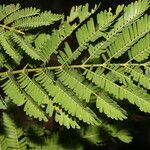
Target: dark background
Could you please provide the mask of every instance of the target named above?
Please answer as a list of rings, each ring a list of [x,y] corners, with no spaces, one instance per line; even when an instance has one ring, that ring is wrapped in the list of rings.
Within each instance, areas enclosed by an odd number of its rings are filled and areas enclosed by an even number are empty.
[[[72,6],[77,5],[86,4],[84,3],[89,3],[89,4],[91,8],[96,4],[100,4],[101,2],[100,10],[108,9],[110,6],[113,10],[117,5],[122,4],[126,4],[126,5],[136,0],[0,0],[0,4],[20,3],[22,7],[34,7],[39,8],[43,10],[50,10],[53,12],[57,13],[61,13],[68,14]],[[137,119],[138,120],[134,121],[134,126],[132,135],[134,136],[133,142],[129,144],[125,144],[120,142],[115,143],[117,144],[111,143],[107,143],[109,144],[105,147],[90,147],[89,145],[85,146],[85,150],[128,150],[150,150],[150,121],[146,120],[142,121],[142,122]]]
[[[75,5],[79,5],[87,3],[89,3],[91,7],[95,5],[96,4],[100,4],[101,2],[101,9],[108,9],[110,7],[115,7],[119,4],[128,4],[136,0],[0,0],[0,4],[20,3],[23,6],[21,7],[33,6],[41,9],[52,10],[53,12],[60,13],[67,13],[70,9],[71,7]]]

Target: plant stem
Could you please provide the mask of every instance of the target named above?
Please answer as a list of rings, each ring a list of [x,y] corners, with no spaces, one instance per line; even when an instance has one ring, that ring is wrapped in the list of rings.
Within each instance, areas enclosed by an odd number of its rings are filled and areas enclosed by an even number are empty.
[[[133,66],[148,66],[148,65],[147,63],[139,64],[138,63],[134,64],[130,64],[122,63],[124,64],[119,63],[121,64],[88,64],[82,65],[84,64],[80,65],[72,65],[67,67],[70,68],[74,69],[72,68],[76,69],[74,68],[78,69],[83,68],[98,67],[104,67],[108,65],[110,66],[113,65],[122,67]],[[42,69],[47,68],[45,69],[52,70],[62,69],[65,68],[60,65],[59,66],[44,67],[34,68],[28,69],[24,68],[20,70],[14,70],[12,71],[10,70],[3,72],[0,73],[0,76],[6,77],[8,76],[7,72],[9,71],[13,74],[18,74],[23,72],[24,71],[29,72],[27,73],[34,72],[42,71]]]
[[[0,27],[7,29],[11,31],[13,31],[23,35],[25,35],[25,33],[19,30],[17,30],[11,27],[4,25],[0,24]]]

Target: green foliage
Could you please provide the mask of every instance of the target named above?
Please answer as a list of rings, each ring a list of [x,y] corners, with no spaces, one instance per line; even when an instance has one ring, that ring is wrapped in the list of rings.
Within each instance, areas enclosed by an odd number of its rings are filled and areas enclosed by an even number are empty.
[[[10,117],[10,116],[7,115],[9,114],[3,113],[3,123],[4,127],[5,135],[1,135],[0,137],[1,145],[0,145],[2,150],[9,149],[17,149],[15,150],[20,149],[20,150],[22,149],[26,149],[26,140],[24,136],[23,138],[23,133],[22,129],[18,128]]]
[[[116,122],[124,122],[131,114],[130,106],[135,106],[142,112],[150,113],[150,97],[149,93],[150,85],[150,66],[149,62],[150,36],[150,18],[147,12],[149,5],[149,0],[140,0],[125,6],[120,4],[117,8],[114,14],[111,9],[98,12],[100,7],[96,5],[94,9],[90,10],[88,5],[73,7],[68,16],[53,13],[49,11],[42,12],[38,9],[30,7],[22,9],[19,4],[15,5],[13,4],[0,6],[0,75],[1,93],[0,108],[3,113],[3,125],[5,133],[0,137],[1,149],[23,149],[35,147],[38,149],[65,149],[59,143],[59,135],[56,134],[52,135],[51,139],[44,135],[45,129],[42,133],[47,144],[43,146],[33,143],[28,137],[24,128],[18,129],[12,118],[7,114],[12,108],[23,109],[27,116],[46,123],[51,117],[62,126],[68,128],[80,129],[79,134],[85,141],[85,139],[94,144],[100,144],[103,139],[99,134],[103,129],[109,135],[126,143],[132,142],[132,138],[127,130],[109,123],[110,120]],[[84,149],[80,144],[77,149]]]
[[[57,131],[53,132],[50,132],[40,126],[36,125],[27,124],[25,128],[24,127],[20,128],[19,123],[18,125],[16,121],[12,120],[12,116],[8,115],[7,113],[3,113],[2,117],[3,119],[2,127],[4,131],[0,133],[0,147],[2,150],[9,149],[19,150],[34,149],[40,150],[51,149],[49,148],[56,150],[58,149],[63,150],[82,150],[83,148],[83,144],[86,140],[87,144],[88,142],[92,143],[90,144],[103,145],[105,141],[104,142],[103,136],[104,132],[109,133],[105,135],[105,137],[112,139],[110,138],[118,139],[126,143],[127,143],[131,142],[132,138],[128,132],[128,131],[119,127],[112,125],[104,123],[102,124],[104,125],[96,126],[91,126],[85,127],[78,131],[78,133],[70,131],[70,133],[66,130],[58,132]],[[69,134],[69,138],[74,138],[74,140],[69,143],[63,140],[68,138],[68,134]],[[75,142],[74,141],[79,140],[79,137],[81,141],[80,144]],[[72,148],[71,142],[75,146],[73,147]],[[103,131],[102,133],[100,132]]]

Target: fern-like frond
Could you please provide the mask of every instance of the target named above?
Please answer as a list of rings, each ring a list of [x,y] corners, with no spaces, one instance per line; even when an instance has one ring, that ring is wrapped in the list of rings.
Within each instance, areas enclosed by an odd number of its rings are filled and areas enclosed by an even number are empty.
[[[40,54],[43,59],[48,60],[51,54],[51,51],[56,48],[54,47],[55,45],[59,46],[55,43],[53,43],[60,40],[59,35],[55,34],[55,36],[51,36],[47,34],[41,34],[35,39],[34,43],[35,41],[35,50],[36,48],[38,52],[39,51]],[[50,43],[50,38],[52,39]],[[51,44],[52,43],[54,44]]]
[[[121,97],[118,97],[120,88],[119,89],[119,85],[115,84],[107,75],[106,77],[102,71],[101,73],[101,71],[98,67],[98,69],[95,70],[97,71],[94,71],[86,69],[85,70],[84,74],[86,75],[86,78],[94,83],[99,87],[103,89],[107,92],[109,92],[111,95],[112,93],[117,96],[117,98],[119,98]]]
[[[89,4],[87,3],[84,5],[76,6],[72,7],[70,11],[70,15],[68,16],[67,17],[67,22],[71,22],[75,20],[77,18],[79,18],[80,23],[86,19],[95,12],[98,8],[98,7],[96,4],[95,6],[90,12],[89,8]]]
[[[86,140],[91,143],[93,144],[97,144],[100,143],[102,139],[101,140],[100,133],[100,126],[89,126],[85,128],[84,128],[80,131],[81,137],[85,140]]]
[[[83,99],[87,101],[85,102],[89,102],[90,100],[91,94],[93,93],[92,88],[92,84],[91,86],[85,83],[83,83],[84,81],[84,79],[80,73],[75,70],[71,69],[72,70],[59,70],[61,71],[57,73],[59,74],[57,75],[60,81],[66,86],[73,90],[79,98],[79,99]]]
[[[55,117],[56,122],[59,122],[60,125],[64,125],[65,127],[69,129],[71,126],[71,128],[75,128],[79,129],[80,127],[76,121],[70,116],[64,112],[63,112],[60,108],[58,112],[56,112]]]
[[[136,81],[136,82],[144,87],[144,88],[149,89],[150,89],[150,77],[143,73],[142,69],[138,67],[134,66],[130,67],[126,67],[125,66],[124,71],[128,73],[130,77],[131,75],[132,79],[132,80]]]
[[[61,83],[57,82],[54,85],[53,81],[54,82],[50,73],[47,70],[46,72],[44,71],[37,76],[36,80],[40,82],[40,83],[47,91],[53,98],[53,103],[57,103],[58,104],[63,108],[70,114],[73,116],[76,116],[79,120],[83,120],[83,121],[88,123],[89,124],[97,124],[96,118],[94,113],[87,107],[84,106],[78,98],[73,95],[72,94],[69,90],[64,87]]]
[[[42,110],[37,104],[36,100],[35,100],[30,96],[22,89],[21,88],[21,87],[15,78],[10,74],[8,74],[9,78],[2,86],[4,91],[5,91],[5,93],[12,101],[12,102],[18,106],[20,106],[24,105],[24,110],[28,116],[29,115],[31,117],[38,118],[39,120],[43,120],[47,121],[47,119],[46,115]],[[47,110],[48,115],[49,114],[49,110]]]
[[[114,83],[116,79],[119,80],[120,83],[126,86],[131,82],[132,82],[131,78],[125,74],[125,70],[124,72],[125,68],[124,67],[116,64],[117,65],[113,64],[110,65],[103,65],[101,69],[100,67],[99,70],[102,70],[103,67],[104,69],[110,71],[109,74],[110,72],[112,73],[108,75],[111,76],[112,74],[113,78],[115,75],[114,81]]]
[[[96,106],[102,114],[103,111],[108,117],[109,117],[113,119],[120,120],[126,119],[127,118],[126,115],[127,115],[125,111],[126,110],[124,110],[114,101],[110,97],[103,93],[98,92],[100,93],[98,97],[97,98],[96,102]]]
[[[26,100],[25,99],[25,94],[24,96],[19,85],[15,80],[13,76],[12,75],[8,73],[9,78],[2,86],[3,90],[4,90],[6,95],[14,102],[12,103],[18,104],[16,105],[20,106],[24,104]]]
[[[115,137],[116,137],[120,140],[125,143],[131,143],[131,142],[133,138],[127,130],[123,130],[123,129],[115,133],[113,131],[112,136]]]
[[[86,63],[91,59],[93,59],[99,57],[100,54],[104,52],[107,47],[116,40],[121,32],[125,30],[123,29],[127,27],[130,25],[136,21],[134,20],[136,20],[141,17],[144,12],[149,8],[149,0],[139,0],[125,7],[124,13],[118,20],[116,24],[115,24],[113,28],[108,34],[105,38],[106,38],[106,40],[99,43],[94,46],[92,44],[89,49],[90,56],[83,62]],[[147,23],[149,23],[148,21]]]
[[[4,53],[1,47],[0,49],[1,53],[0,54],[0,68],[5,67],[8,69],[11,69],[10,65],[8,63],[7,58],[8,56],[4,54],[5,52]]]
[[[86,6],[80,6],[72,7],[70,14],[71,15],[67,17],[67,21],[62,22],[58,30],[54,30],[50,37],[48,38],[47,36],[47,41],[45,37],[45,41],[41,40],[43,41],[39,40],[42,38],[40,37],[44,38],[44,34],[40,35],[39,36],[37,39],[38,43],[39,41],[38,45],[37,42],[35,43],[38,49],[45,60],[46,63],[50,58],[50,57],[53,53],[57,53],[57,50],[62,42],[76,30],[81,24],[83,22],[89,17],[97,10],[97,6],[95,6],[95,8],[90,11],[89,12],[88,4],[84,5]],[[73,19],[74,20],[77,19],[78,17],[80,21],[72,24]]]
[[[117,138],[123,142],[126,143],[130,143],[132,141],[133,137],[132,137],[127,129],[121,129],[123,128],[116,125],[113,125],[105,123],[104,122],[104,126],[103,124],[105,130],[109,133],[112,137]]]
[[[25,102],[24,110],[28,116],[33,117],[39,120],[40,121],[48,121],[47,117],[48,119],[48,117],[44,111],[39,107],[33,98],[28,95],[26,95],[27,99],[26,104]]]
[[[6,5],[0,6],[0,70],[1,68],[0,76],[2,96],[0,103],[0,108],[5,108],[2,102],[8,102],[13,103],[24,110],[27,115],[41,121],[48,121],[49,116],[59,123],[59,124],[68,128],[80,128],[80,123],[84,122],[90,125],[100,125],[104,116],[108,117],[107,119],[123,120],[127,118],[128,108],[123,105],[125,100],[132,104],[137,106],[141,111],[150,113],[150,97],[149,93],[150,85],[149,41],[150,34],[150,18],[148,13],[145,13],[149,6],[149,0],[138,0],[126,6],[120,4],[116,9],[116,11],[106,10],[98,12],[98,6],[90,10],[88,4],[72,8],[69,16],[54,14],[49,11],[42,12],[38,9],[32,8],[33,7],[21,9],[19,5]],[[113,136],[122,139],[126,142],[131,141],[124,133],[116,134],[120,131],[115,131]],[[48,26],[56,22],[56,24],[50,26],[50,31],[37,27]],[[6,141],[2,136],[1,141]]]
[[[0,110],[3,109],[3,110],[7,108],[7,106],[4,100],[1,98],[0,101]]]
[[[13,33],[9,36],[11,36],[12,40],[18,44],[19,47],[20,45],[20,48],[24,50],[30,57],[36,60],[38,60],[42,59],[39,55],[35,48],[29,43],[22,38],[21,36],[14,33]]]
[[[27,144],[25,138],[24,136],[23,138],[23,131],[21,129],[17,128],[17,127],[13,121],[8,114],[4,113],[3,114],[3,121],[4,127],[6,134],[5,143],[3,143],[4,148],[8,149],[23,150],[27,148],[26,145]]]
[[[148,58],[150,54],[150,41],[149,43],[150,39],[150,35],[148,32],[148,34],[135,44],[128,52],[129,57],[129,61],[127,62],[132,62],[130,61],[135,60],[139,62],[143,61],[147,59],[148,59]]]
[[[5,59],[3,55],[1,53],[0,56],[0,67],[3,67],[5,62]],[[0,48],[0,50],[1,50],[1,49]]]
[[[7,145],[6,140],[4,135],[0,135],[0,150],[7,150]]]
[[[115,24],[113,29],[108,33],[107,40],[109,41],[112,37],[113,36],[117,33],[118,33],[124,30],[124,28],[131,24],[135,22],[135,20],[136,20],[142,16],[145,11],[149,8],[149,0],[138,0],[140,1],[136,1],[132,3],[125,7],[124,12],[124,13],[118,20],[116,24]]]
[[[76,35],[77,40],[79,45],[79,46],[73,53],[71,50],[68,46],[68,44],[66,44],[64,49],[65,51],[65,53],[61,52],[59,57],[59,62],[63,65],[67,64],[65,63],[69,63],[69,64],[74,60],[81,54],[83,50],[87,48],[89,44],[87,43],[92,42],[93,42],[97,39],[103,36],[105,36],[104,31],[108,29],[110,26],[115,20],[119,15],[123,9],[123,6],[118,6],[116,10],[116,14],[114,16],[111,11],[107,12],[108,11],[101,12],[97,14],[97,23],[95,26],[94,19],[92,18],[90,18],[89,21],[77,30]],[[66,53],[70,51],[69,55]]]
[[[145,93],[145,94],[142,95],[143,91],[139,88],[130,83],[130,85],[126,86],[121,86],[117,84],[113,81],[116,77],[111,74],[111,78],[104,75],[105,74],[99,73],[99,72],[98,68],[97,71],[94,72],[90,70],[86,70],[85,75],[86,73],[86,78],[94,83],[98,86],[103,89],[107,92],[114,95],[117,99],[129,99],[127,100],[133,104],[136,104],[139,108],[141,110],[145,112],[150,112],[150,106],[149,95]]]
[[[25,90],[27,93],[28,94],[40,105],[43,104],[47,104],[50,100],[46,93],[42,88],[34,79],[34,78],[32,79],[24,73],[23,73],[18,77],[18,81],[20,84],[21,88]]]
[[[31,8],[27,8],[20,10],[16,11],[10,15],[5,19],[4,20],[4,24],[7,25],[21,18],[23,18],[36,15],[39,14],[40,10],[35,8],[29,7]]]
[[[129,85],[128,87],[124,87],[128,92],[123,93],[127,95],[124,97],[128,99],[130,103],[135,104],[138,106],[141,111],[146,112],[150,112],[150,95],[145,92],[147,91],[145,91],[140,88],[136,86]]]
[[[44,11],[46,12],[44,12],[37,16],[34,16],[20,19],[15,21],[12,25],[14,28],[18,29],[27,30],[33,28],[39,27],[42,26],[46,26],[52,24],[56,21],[60,20],[62,17],[61,15],[53,14],[50,12]]]
[[[105,96],[97,94],[93,87],[93,86],[90,87],[82,82],[84,78],[82,80],[82,76],[78,73],[73,70],[65,71],[66,70],[59,72],[59,78],[64,85],[67,86],[75,92],[80,99],[86,99],[86,102],[89,102],[91,94],[95,95],[96,97],[96,104],[98,109],[99,107],[100,112],[104,112],[107,116],[112,118],[114,119],[118,119],[122,120],[122,119],[126,118],[124,114],[123,109],[121,109],[118,104],[114,102],[109,98]]]
[[[96,120],[95,119],[96,117],[94,113],[87,107],[81,103],[81,101],[70,92],[59,83],[57,83],[57,87],[58,87],[56,90],[57,95],[54,97],[53,101],[60,104],[62,107],[72,115],[74,116],[75,115],[79,120],[83,120],[85,122],[89,124],[96,125],[94,124],[98,124]],[[63,101],[61,100],[64,99]]]
[[[141,38],[146,34],[149,32],[150,32],[150,23],[149,19],[150,20],[148,15],[145,15],[145,16],[138,20],[136,20],[138,21],[132,24],[134,25],[132,25],[127,28],[125,28],[123,32],[119,35],[117,40],[110,45],[106,51],[106,52],[108,56],[108,60],[105,61],[105,63],[109,61],[113,58],[117,58],[121,56],[123,54],[133,45]],[[141,22],[145,24],[141,25]]]
[[[28,55],[32,58],[36,60],[41,60],[45,62],[45,59],[44,59],[42,54],[38,54],[41,52],[35,49],[33,45],[26,40],[27,35],[25,34],[26,30],[28,30],[43,26],[47,26],[52,24],[57,21],[63,19],[63,15],[56,14],[46,11],[41,13],[39,9],[31,8],[33,7],[22,9],[21,9],[19,4],[15,5],[11,4],[10,5],[6,5],[0,6],[1,8],[0,16],[1,20],[0,27],[0,35],[1,33],[0,40],[0,44],[5,51],[12,59],[11,61],[14,60],[18,65],[23,57],[22,49]],[[20,50],[18,47],[16,50],[16,45],[20,45]],[[6,59],[10,61],[10,58]],[[3,55],[3,53],[0,54]],[[21,48],[21,53],[20,51]],[[20,53],[17,52],[19,51]]]
[[[89,126],[85,128],[82,128],[82,130],[80,130],[81,137],[89,142],[93,144],[103,144],[104,140],[103,142],[103,133],[101,133],[102,129],[105,133],[106,131],[108,135],[105,136],[109,136],[114,139],[114,138],[118,138],[120,140],[125,143],[129,143],[131,142],[133,138],[127,129],[123,129],[122,127],[117,124],[118,125],[113,125],[106,122],[104,122],[99,126]]]
[[[13,4],[9,4],[11,5],[0,5],[0,20],[2,20],[7,17],[7,16],[11,14],[19,9],[20,9],[20,5],[19,4],[15,5]]]
[[[12,41],[10,40],[8,35],[5,31],[4,33],[4,30],[0,29],[0,35],[1,33],[0,39],[0,43],[8,55],[18,63],[19,63],[21,59],[21,55],[16,51],[12,45],[14,45],[10,42]]]
[[[54,53],[57,53],[57,50],[60,45],[62,42],[63,41],[75,30],[76,26],[72,25],[72,27],[68,22],[67,24],[66,22],[62,24],[58,30],[54,30],[52,34],[49,36],[43,34],[39,35],[35,42],[36,46],[36,47],[39,51],[41,55],[44,59],[45,62],[49,60],[51,55]],[[46,40],[43,40],[44,39]]]

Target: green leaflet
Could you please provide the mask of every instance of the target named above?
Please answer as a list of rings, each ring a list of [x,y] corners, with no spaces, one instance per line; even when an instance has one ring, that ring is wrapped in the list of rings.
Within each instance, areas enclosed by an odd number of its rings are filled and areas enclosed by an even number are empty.
[[[35,82],[33,78],[33,80],[30,78],[25,74],[21,74],[18,79],[20,81],[18,81],[20,84],[21,88],[25,90],[27,93],[28,94],[33,98],[36,100],[39,105],[42,104],[48,104],[46,103],[50,100],[46,93],[36,82],[36,80]]]
[[[94,94],[96,97],[96,105],[98,109],[99,107],[100,112],[102,112],[106,113],[108,117],[110,117],[114,119],[119,119],[121,120],[126,118],[124,114],[126,113],[117,105],[118,104],[114,102],[108,97],[103,95],[98,95],[96,91],[93,89],[89,87],[86,84],[82,83],[82,78],[80,81],[80,74],[77,75],[77,72],[73,71],[75,70],[71,70],[69,71],[63,71],[59,73],[59,78],[65,86],[67,86],[73,90],[77,95],[80,99],[86,99],[86,102],[89,102],[91,94]]]
[[[80,99],[83,99],[87,101],[85,102],[89,102],[90,100],[91,95],[93,92],[92,85],[90,86],[88,86],[88,84],[83,83],[84,79],[82,76],[82,75],[77,72],[75,71],[77,70],[60,70],[58,73],[58,77],[61,82],[66,86],[67,86],[75,92]]]
[[[76,35],[76,36],[79,46],[74,52],[69,48],[68,47],[66,43],[65,46],[65,53],[61,52],[60,51],[60,56],[58,56],[59,60],[60,63],[64,65],[68,63],[70,64],[72,61],[77,59],[82,52],[84,50],[88,47],[89,43],[88,45],[89,42],[93,42],[97,40],[99,38],[105,36],[104,31],[106,31],[109,27],[119,15],[121,12],[123,8],[122,6],[118,6],[116,12],[116,14],[114,15],[110,12],[105,11],[98,14],[97,15],[97,24],[95,24],[93,18],[90,18],[87,22],[86,24],[85,24],[77,30]],[[66,53],[70,51],[70,55],[69,55]]]
[[[19,4],[15,5],[13,4],[9,4],[11,5],[1,5],[0,8],[0,20],[2,20],[7,17],[7,16],[11,14],[19,9],[20,9],[20,5]]]
[[[129,62],[133,61],[131,60],[135,60],[139,62],[140,62],[146,59],[148,59],[149,55],[150,44],[149,40],[150,42],[150,37],[149,33],[144,37],[137,43],[131,48],[132,49],[128,51],[129,59],[130,59]]]
[[[138,87],[135,86],[131,83],[127,85],[129,86],[120,86],[113,82],[113,80],[111,78],[114,78],[112,74],[110,78],[103,76],[105,75],[103,74],[99,74],[98,71],[96,72],[95,73],[89,70],[86,70],[86,77],[89,81],[90,80],[98,86],[105,90],[105,91],[111,93],[109,94],[113,94],[116,98],[120,99],[124,99],[125,98],[129,100],[132,104],[136,104],[140,109],[142,111],[146,112],[150,112],[150,106],[149,108],[150,103],[149,98],[149,94],[145,93],[143,90]]]
[[[23,95],[21,89],[19,85],[15,80],[13,76],[10,74],[9,75],[9,79],[2,85],[3,89],[4,90],[6,95],[11,98],[13,102],[19,106],[23,105],[25,103],[26,99],[25,100],[25,95]]]
[[[17,128],[17,127],[14,122],[10,117],[8,114],[4,113],[3,114],[3,120],[4,128],[6,133],[6,137],[2,140],[4,140],[4,142],[0,142],[4,144],[1,144],[2,149],[12,149],[21,150],[26,149],[26,141],[24,137],[22,137],[23,135],[23,131],[21,129]]]
[[[2,91],[1,98],[8,107],[5,111],[11,106],[7,104],[7,98],[17,107],[24,110],[27,115],[41,121],[48,121],[51,117],[62,126],[69,128],[78,128],[82,127],[83,122],[89,125],[101,125],[103,118],[107,120],[113,119],[116,120],[122,120],[127,119],[129,110],[128,106],[132,104],[137,106],[142,112],[150,113],[150,96],[148,92],[150,88],[150,68],[149,57],[150,19],[149,14],[145,12],[149,7],[149,0],[140,0],[132,3],[127,6],[119,5],[114,13],[111,9],[100,11],[97,6],[90,10],[88,4],[73,7],[68,16],[57,14],[47,11],[42,12],[38,9],[32,7],[23,9],[18,5],[4,5],[0,6],[0,16],[1,20],[0,27],[0,90]],[[129,142],[131,140],[124,130],[117,134],[118,129],[113,136],[125,142]],[[0,108],[5,108],[2,102]],[[127,105],[126,109],[123,104]],[[126,99],[129,103],[125,102]]]
[[[67,17],[67,21],[62,23],[59,28],[58,30],[54,30],[54,31],[48,39],[44,41],[39,41],[41,44],[40,50],[42,54],[45,59],[45,61],[48,61],[53,53],[58,53],[56,52],[62,42],[76,30],[80,25],[83,22],[89,17],[97,10],[97,6],[95,6],[95,8],[90,11],[89,10],[88,11],[89,7],[87,3],[85,6],[72,7],[70,14],[71,15]],[[79,24],[75,23],[72,25],[69,24],[76,19],[79,18],[80,21]],[[61,60],[61,57],[58,56],[59,60],[60,58],[59,62],[63,64],[64,62],[62,61],[66,61],[65,63],[70,60]],[[73,57],[76,58],[75,55],[79,55],[75,53]],[[94,22],[93,21],[92,18],[90,22]],[[36,39],[40,39],[40,37]],[[80,48],[82,51],[82,47]],[[42,35],[44,39],[44,37],[42,34],[41,37]],[[78,49],[77,52],[78,54]],[[80,49],[79,51],[80,54]],[[64,55],[66,54],[61,54]],[[90,24],[92,23],[88,23]],[[71,59],[70,57],[69,59]],[[89,29],[90,31],[90,28]],[[97,33],[98,35],[98,32]]]
[[[7,108],[7,105],[6,105],[4,100],[2,98],[0,101],[0,110],[3,109],[3,110]]]
[[[76,26],[72,26],[68,23],[64,22],[60,27],[58,30],[54,30],[52,34],[50,36],[42,34],[40,34],[37,38],[35,42],[36,47],[40,53],[40,54],[44,59],[45,62],[49,61],[50,57],[53,53],[58,53],[56,52],[58,48],[62,42],[64,40],[75,30]],[[43,40],[44,39],[46,40]]]
[[[20,19],[14,22],[12,25],[14,28],[19,29],[27,30],[33,28],[34,28],[42,26],[46,26],[52,24],[56,21],[60,20],[61,19],[61,15],[51,14],[53,13],[49,12],[46,11],[37,16],[34,16]]]
[[[72,120],[71,115],[69,118],[69,115],[61,110],[59,107],[57,112],[57,107],[53,105],[50,103],[47,108],[48,113],[49,112],[53,111],[52,108],[55,109],[56,112],[55,117],[56,122],[59,122],[60,125],[64,125],[68,128],[72,127],[73,128],[79,128],[79,125],[75,122],[77,121]],[[35,75],[37,76],[36,79],[44,88],[49,94],[49,96],[50,96],[54,97],[55,95],[55,91],[50,90],[53,89],[54,89],[53,81],[51,80],[52,76],[52,74],[50,74],[50,73],[46,71],[47,72],[40,72],[37,74]],[[48,81],[50,82],[45,82]]]
[[[28,97],[28,101],[26,103],[24,107],[24,110],[28,116],[38,119],[40,121],[48,121],[47,117],[45,113],[44,111],[43,113],[43,111],[34,101],[30,96],[26,96]]]
[[[117,138],[123,142],[126,143],[130,143],[132,141],[133,137],[132,137],[127,129],[123,129],[121,128],[117,125],[112,125],[104,123],[104,125],[103,125],[105,130],[109,132],[109,134],[113,135],[111,136]]]
[[[49,72],[45,71],[47,72],[40,73],[36,79],[38,81],[39,81],[42,86],[48,91],[49,95],[53,97],[53,103],[57,103],[57,104],[61,105],[62,108],[70,114],[70,115],[75,116],[80,120],[84,120],[83,121],[88,123],[89,124],[98,124],[98,123],[95,118],[96,118],[94,113],[87,107],[87,108],[80,102],[78,98],[73,95],[66,89],[65,90],[64,86],[60,84],[62,83],[56,82],[54,85],[53,81],[54,82]],[[54,90],[51,90],[52,89]]]
[[[141,85],[147,89],[150,89],[150,77],[149,76],[144,74],[141,68],[137,67],[126,67],[125,70],[125,72],[129,73],[130,75],[133,79],[133,80],[137,82]]]
[[[24,106],[24,110],[28,116],[29,115],[31,117],[38,118],[40,120],[44,120],[46,121],[47,119],[44,113],[41,109],[42,108],[38,107],[37,102],[31,97],[22,89],[20,85],[16,80],[10,73],[9,75],[9,79],[2,85],[3,89],[5,92],[5,93],[12,101],[14,103],[18,106],[23,106],[21,105],[25,104]],[[49,113],[48,109],[47,112],[48,113]],[[50,115],[52,115],[51,113]]]
[[[100,126],[92,127],[94,126],[89,126],[85,128],[82,128],[81,133],[82,137],[87,140],[89,140],[87,141],[93,144],[100,145],[102,144],[103,146],[103,138],[102,136],[107,133],[108,134],[104,136],[106,137],[107,136],[111,136],[115,138],[117,138],[123,142],[125,143],[129,143],[131,142],[133,137],[132,137],[127,129],[123,129],[123,128],[117,125],[113,125],[106,122],[102,122],[104,123]],[[103,133],[102,131],[103,129]]]
[[[99,110],[100,112],[104,112],[107,116],[113,119],[120,120],[126,119],[127,118],[126,115],[125,109],[124,111],[118,104],[117,106],[117,103],[113,101],[110,97],[105,94],[102,93],[99,97],[97,97],[96,103],[96,107],[100,109]]]
[[[95,12],[98,8],[97,4],[96,6],[95,4],[94,10],[93,8],[90,12],[89,9],[89,5],[87,2],[85,5],[81,5],[72,7],[70,11],[70,15],[68,16],[67,17],[67,22],[71,22],[75,20],[77,18],[79,18],[80,22],[80,23],[86,19]]]
[[[30,56],[32,56],[30,57],[37,60],[41,59],[38,53],[34,47],[29,43],[24,40],[23,38],[18,35],[14,33],[14,34],[11,35],[11,37],[15,43],[16,42],[18,45],[19,47],[20,45],[21,49],[22,49]]]
[[[56,90],[57,95],[54,97],[53,101],[60,104],[62,107],[72,115],[74,116],[74,115],[78,118],[80,119],[78,120],[83,120],[83,121],[93,125],[98,124],[98,123],[95,118],[96,118],[94,113],[87,107],[83,105],[82,104],[79,100],[79,99],[74,96],[69,92],[64,92],[67,90],[60,84],[58,84],[58,88]],[[64,99],[63,103],[62,100],[62,99]]]
[[[64,125],[65,127],[69,129],[71,126],[71,128],[75,128],[79,129],[80,127],[75,120],[74,120],[70,117],[68,117],[70,116],[64,113],[66,112],[61,112],[63,111],[59,109],[59,111],[60,112],[56,113],[55,118],[56,122],[59,122],[60,125]]]
[[[108,57],[109,57],[107,61],[105,61],[105,63],[109,61],[113,58],[117,58],[121,56],[123,54],[135,43],[146,34],[150,31],[150,25],[149,16],[145,15],[145,16],[138,20],[136,20],[138,21],[132,24],[134,25],[132,25],[127,28],[125,28],[123,32],[119,35],[117,40],[110,45],[106,51],[107,51]],[[143,26],[141,23],[142,21],[144,24]]]
[[[2,46],[8,55],[18,63],[20,62],[21,58],[20,54],[17,52],[11,44],[12,44],[10,38],[9,40],[9,35],[8,34],[4,32],[5,31],[1,29],[0,32],[1,32],[0,35],[1,35],[0,38],[0,42]],[[1,54],[2,56],[2,53]]]
[[[97,58],[100,54],[104,52],[106,48],[114,42],[118,37],[123,30],[124,32],[124,29],[136,21],[136,19],[140,18],[143,14],[149,7],[149,0],[139,0],[125,7],[124,12],[124,14],[119,18],[117,23],[115,24],[113,29],[110,31],[106,37],[106,40],[99,43],[94,46],[90,45],[92,46],[89,47],[90,55],[86,60],[85,63],[86,63],[91,59]],[[149,24],[149,21],[148,22]]]
[[[33,7],[22,9],[21,9],[19,4],[15,5],[12,4],[8,5],[4,5],[0,6],[1,7],[0,16],[1,23],[0,26],[0,44],[7,54],[18,64],[19,64],[21,60],[24,56],[24,53],[20,52],[20,48],[16,48],[16,44],[20,46],[21,50],[25,51],[30,57],[36,60],[41,60],[45,62],[45,60],[41,54],[35,49],[33,45],[26,40],[27,35],[28,37],[28,32],[26,36],[26,34],[24,30],[30,30],[39,27],[43,26],[47,26],[56,22],[62,19],[62,15],[54,14],[50,12],[44,11],[46,12],[41,13],[39,9],[31,8]],[[8,59],[9,61],[13,61]],[[3,55],[3,53],[0,54]]]
[[[4,24],[6,25],[11,23],[21,18],[23,18],[36,15],[40,13],[39,12],[40,10],[35,8],[29,7],[31,8],[27,8],[20,10],[19,10],[15,12],[10,15],[5,19],[4,20]]]

